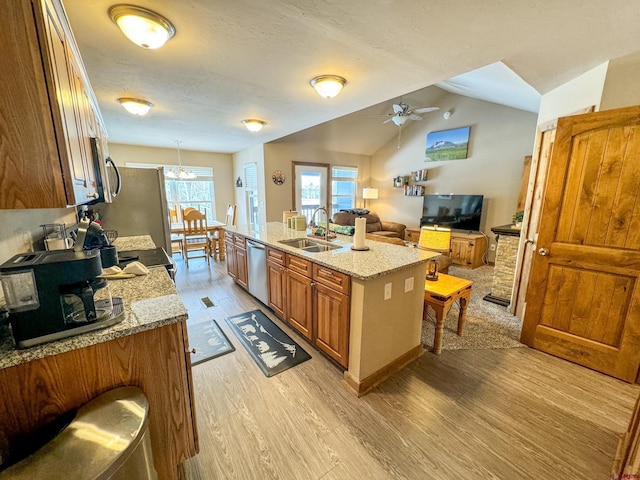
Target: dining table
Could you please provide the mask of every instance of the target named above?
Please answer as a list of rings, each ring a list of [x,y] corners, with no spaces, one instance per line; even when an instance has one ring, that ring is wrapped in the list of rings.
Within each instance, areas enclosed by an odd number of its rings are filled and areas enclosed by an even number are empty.
[[[227,224],[222,222],[216,221],[209,221],[207,225],[206,229],[209,234],[213,234],[217,231],[219,246],[218,248],[220,261],[225,259],[224,236],[225,231],[223,227]],[[175,224],[171,223],[171,234],[184,235],[184,228],[183,224]],[[212,256],[215,256],[215,251],[212,251]]]

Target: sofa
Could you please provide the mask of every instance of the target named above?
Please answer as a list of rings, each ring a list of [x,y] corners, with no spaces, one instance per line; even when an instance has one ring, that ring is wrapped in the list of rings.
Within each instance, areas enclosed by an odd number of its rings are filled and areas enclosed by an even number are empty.
[[[366,219],[366,233],[388,237],[395,237],[404,240],[406,226],[401,223],[382,221],[375,212],[370,212],[366,210],[354,210],[348,211],[341,211],[334,214],[331,223],[343,226],[355,226],[355,219],[361,217]]]

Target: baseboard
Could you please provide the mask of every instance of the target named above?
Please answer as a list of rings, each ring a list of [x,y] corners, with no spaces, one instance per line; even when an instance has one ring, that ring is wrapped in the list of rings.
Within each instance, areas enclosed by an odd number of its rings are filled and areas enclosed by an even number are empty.
[[[359,397],[365,395],[388,378],[424,354],[425,350],[422,345],[418,345],[398,358],[359,382],[350,375],[348,371],[344,373],[343,383],[347,386],[350,391]]]

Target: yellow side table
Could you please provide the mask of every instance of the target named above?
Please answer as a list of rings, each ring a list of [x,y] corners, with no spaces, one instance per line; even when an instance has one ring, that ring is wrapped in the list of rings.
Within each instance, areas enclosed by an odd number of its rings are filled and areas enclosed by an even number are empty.
[[[458,320],[457,334],[462,336],[466,320],[466,312],[472,289],[473,281],[463,279],[446,274],[439,273],[437,281],[425,280],[425,289],[423,319],[427,320],[428,306],[430,306],[434,309],[436,316],[436,323],[434,339],[433,353],[440,354],[442,349],[442,344],[444,325],[444,320],[448,312],[452,305],[456,300],[460,300],[460,310]]]

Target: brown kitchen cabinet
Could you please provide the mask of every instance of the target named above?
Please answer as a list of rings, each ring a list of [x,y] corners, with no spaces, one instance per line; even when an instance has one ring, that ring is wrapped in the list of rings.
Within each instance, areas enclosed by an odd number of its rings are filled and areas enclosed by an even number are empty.
[[[100,114],[60,0],[16,0],[6,4],[0,25],[0,42],[3,46],[0,67],[12,74],[5,76],[0,84],[0,136],[11,141],[3,142],[4,151],[0,177],[0,208],[9,209],[34,208],[58,208],[86,203],[98,196],[95,168],[90,145],[90,137],[97,137],[104,141]]]
[[[234,235],[227,232],[225,235],[225,256],[227,271],[228,275],[232,277],[235,280],[237,276],[236,260],[235,253],[234,239]]]
[[[294,328],[309,340],[313,341],[313,304],[312,281],[311,277],[312,273],[312,262],[292,255],[287,255],[287,288],[286,292],[287,296],[287,323]]]
[[[186,325],[182,321],[97,344],[32,361],[0,370],[0,423],[3,427],[0,445],[0,456],[5,457],[7,448],[18,438],[36,430],[65,412],[78,407],[108,390],[125,385],[137,386],[143,390],[149,402],[149,427],[155,467],[160,480],[177,480],[180,465],[198,452],[198,437],[195,414],[191,365]]]
[[[340,272],[315,264],[313,269],[314,341],[315,345],[344,368],[348,368],[348,360],[350,325],[350,277]]]
[[[484,265],[484,260],[487,247],[487,240],[485,236],[481,234],[475,234],[471,233],[467,234],[462,233],[452,232],[451,239],[451,258],[454,264],[474,269]]]
[[[247,290],[248,288],[247,254],[245,241],[245,237],[238,235],[234,235],[234,242],[235,270],[236,273],[235,282]]]
[[[286,308],[287,284],[286,253],[267,247],[267,265],[268,287],[268,305],[279,318],[286,321],[287,312]]]

